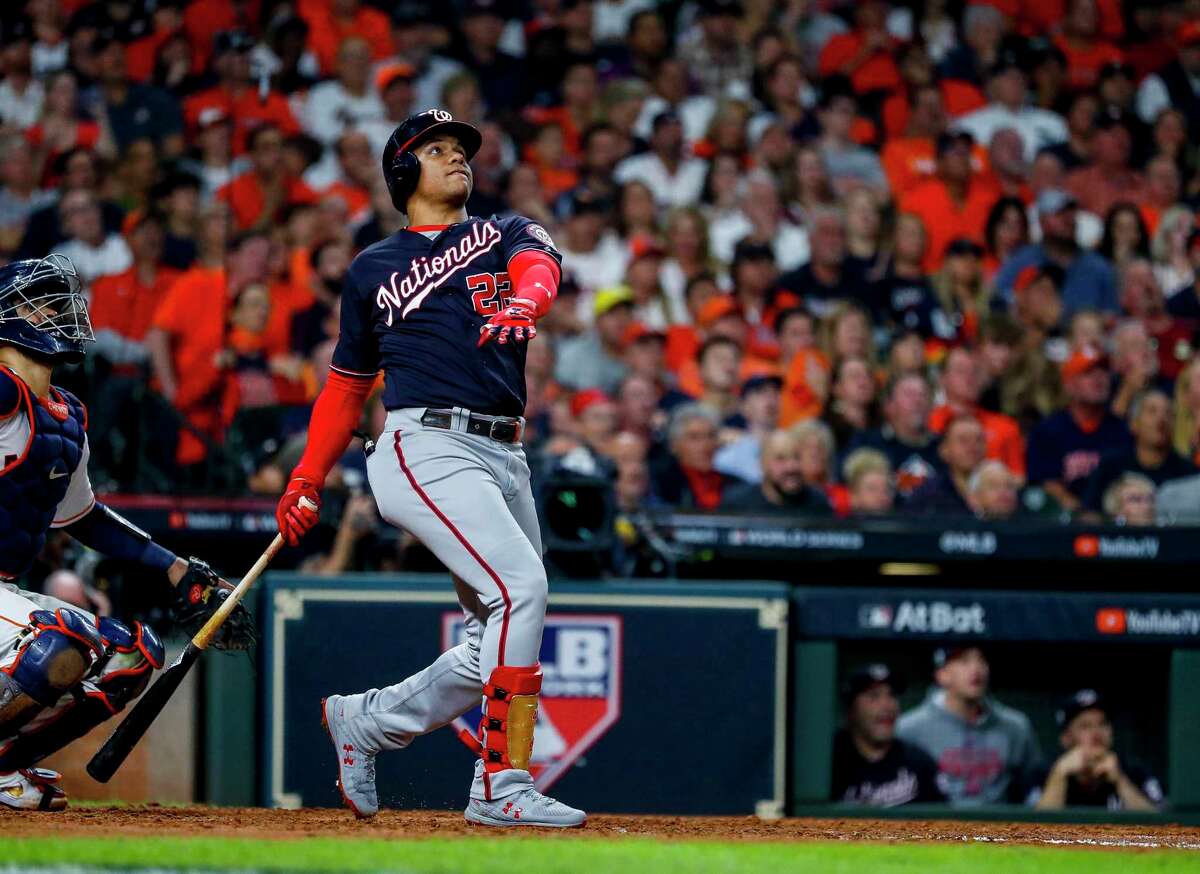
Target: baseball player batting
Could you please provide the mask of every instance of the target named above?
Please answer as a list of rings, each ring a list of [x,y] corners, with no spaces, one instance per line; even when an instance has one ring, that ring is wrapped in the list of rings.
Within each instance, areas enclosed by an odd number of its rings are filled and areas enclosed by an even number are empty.
[[[396,208],[407,214],[410,226],[362,251],[349,268],[342,299],[340,334],[327,384],[314,405],[307,447],[276,510],[281,533],[293,545],[317,523],[317,513],[299,505],[301,497],[316,502],[326,474],[346,448],[380,369],[385,373],[386,426],[367,462],[368,478],[383,518],[419,538],[450,570],[466,618],[468,640],[396,686],[324,698],[321,712],[338,757],[340,785],[346,804],[362,819],[378,812],[373,760],[379,752],[405,748],[415,737],[445,725],[483,701],[484,714],[475,746],[479,753],[465,818],[480,825],[574,827],[586,823],[585,813],[536,792],[528,770],[542,676],[538,660],[547,600],[547,583],[528,465],[522,447],[526,346],[557,293],[560,257],[545,229],[523,217],[469,219],[465,207],[473,182],[469,162],[482,144],[478,130],[435,108],[412,116],[394,131],[383,153],[383,172]]]
[[[116,714],[145,688],[154,669],[162,667],[164,648],[153,630],[137,621],[126,624],[109,617],[97,617],[55,598],[22,590],[10,582],[30,570],[51,528],[61,528],[82,543],[113,558],[137,562],[150,569],[149,578],[165,576],[176,588],[176,620],[194,634],[232,589],[199,559],[183,560],[152,541],[150,537],[94,498],[88,475],[87,410],[76,397],[50,383],[55,365],[81,361],[92,332],[77,273],[67,257],[52,255],[44,259],[19,261],[0,267],[0,649],[0,809],[62,810],[68,804],[57,773],[33,765]],[[217,644],[225,648],[243,648],[253,633],[244,610]]]

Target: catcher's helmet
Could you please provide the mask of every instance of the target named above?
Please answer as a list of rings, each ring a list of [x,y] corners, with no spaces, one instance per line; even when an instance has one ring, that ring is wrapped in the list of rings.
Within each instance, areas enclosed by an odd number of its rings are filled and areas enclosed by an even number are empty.
[[[482,142],[482,135],[474,126],[460,121],[455,121],[448,111],[437,109],[431,109],[412,115],[397,127],[386,144],[382,157],[383,172],[394,206],[401,212],[406,212],[407,200],[416,188],[420,173],[420,163],[411,151],[435,133],[445,133],[455,136],[464,147],[468,162],[474,157]]]
[[[44,258],[16,261],[0,267],[0,345],[11,345],[55,363],[77,363],[83,359],[85,343],[95,340],[78,274],[71,261],[63,255],[51,254]]]

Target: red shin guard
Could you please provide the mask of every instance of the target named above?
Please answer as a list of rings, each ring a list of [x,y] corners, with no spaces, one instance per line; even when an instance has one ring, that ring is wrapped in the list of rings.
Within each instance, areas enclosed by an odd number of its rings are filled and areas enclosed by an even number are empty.
[[[537,703],[542,683],[542,673],[539,664],[529,666],[497,666],[484,687],[484,712],[480,727],[481,753],[486,773],[492,773],[509,769],[528,770],[533,744],[533,732],[537,717]]]

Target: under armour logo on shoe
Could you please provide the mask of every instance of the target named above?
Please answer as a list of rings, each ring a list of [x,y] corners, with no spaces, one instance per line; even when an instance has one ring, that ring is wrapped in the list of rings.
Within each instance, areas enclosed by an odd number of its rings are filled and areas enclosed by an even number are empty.
[[[343,763],[350,766],[354,765],[354,758],[350,755],[343,756]],[[344,744],[343,749],[347,754],[353,753],[354,749],[352,744]]]
[[[504,814],[512,816],[515,819],[520,819],[522,808],[514,807],[514,802],[510,801],[505,804],[505,805],[502,811]]]

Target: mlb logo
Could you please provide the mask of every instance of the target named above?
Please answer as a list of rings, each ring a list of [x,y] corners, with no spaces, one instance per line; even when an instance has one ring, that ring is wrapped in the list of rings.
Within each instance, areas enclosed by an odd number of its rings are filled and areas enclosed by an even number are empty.
[[[619,718],[621,698],[621,618],[616,615],[564,615],[550,613],[546,618],[539,659],[543,676],[530,770],[537,789],[543,792],[567,771]],[[447,649],[466,641],[466,627],[461,613],[443,614],[442,646]],[[453,721],[456,732],[465,729],[477,737],[481,711],[477,709]]]
[[[859,611],[859,627],[866,629],[891,629],[894,616],[893,608],[889,605],[883,604],[863,605]]]

